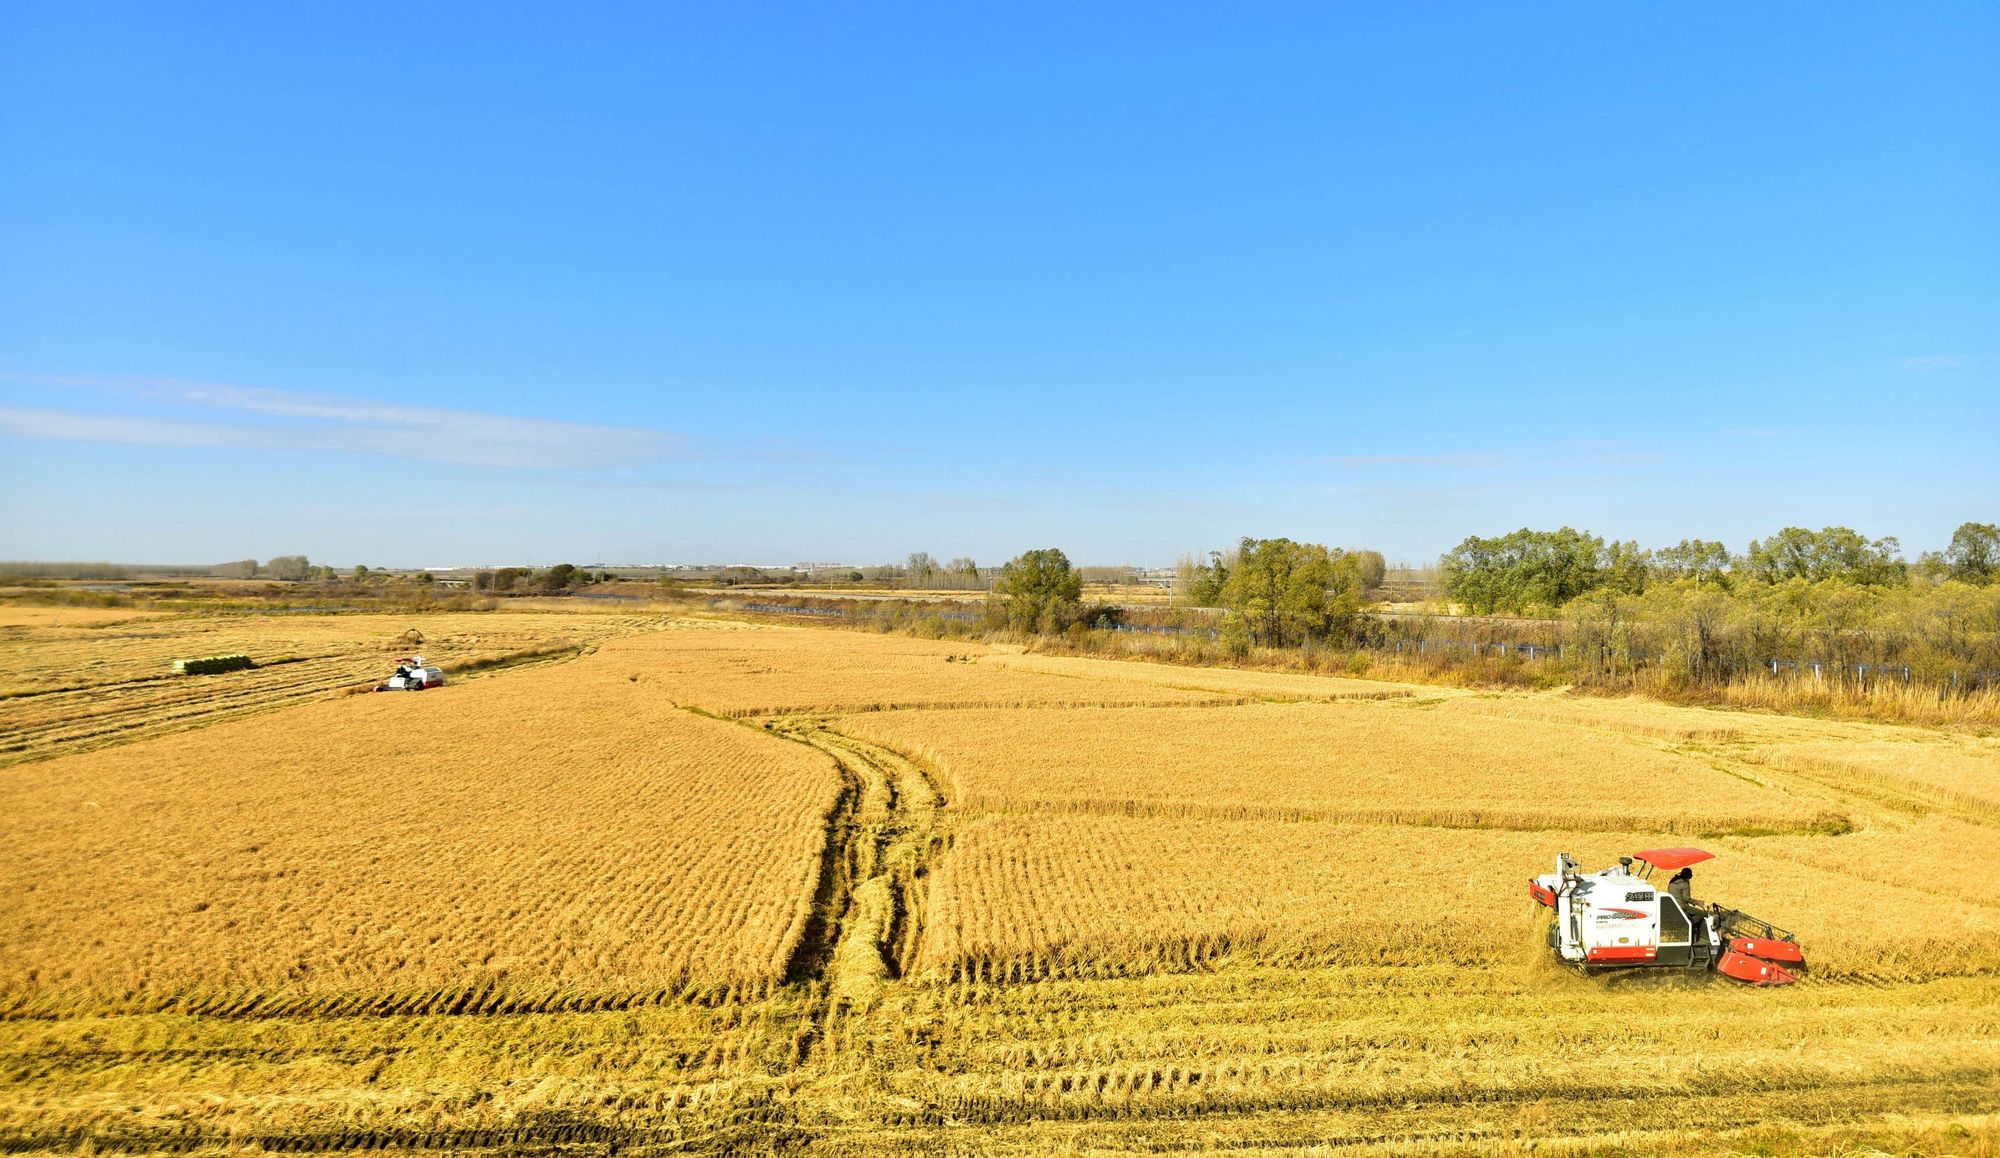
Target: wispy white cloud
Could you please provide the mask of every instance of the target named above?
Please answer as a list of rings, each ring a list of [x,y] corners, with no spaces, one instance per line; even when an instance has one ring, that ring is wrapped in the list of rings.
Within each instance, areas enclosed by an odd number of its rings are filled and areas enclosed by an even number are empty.
[[[1908,369],[1921,370],[1940,370],[1961,368],[1971,360],[1970,356],[1961,354],[1931,354],[1897,359],[1898,364]]]
[[[657,430],[516,417],[481,412],[392,404],[366,399],[214,384],[155,380],[42,379],[45,384],[62,387],[96,387],[128,404],[137,402],[181,412],[168,415],[76,412],[45,409],[0,409],[0,430],[22,437],[135,445],[296,450],[371,454],[444,464],[527,469],[554,469],[617,466],[675,456],[685,448],[681,437]],[[190,418],[189,410],[216,415],[213,419]]]
[[[1331,456],[1324,460],[1334,465],[1351,466],[1453,466],[1487,468],[1495,468],[1505,465],[1498,455],[1489,453],[1438,453],[1434,454],[1364,454]]]
[[[59,440],[174,447],[253,447],[273,445],[259,438],[254,431],[220,425],[30,409],[0,408],[0,432],[19,437]]]

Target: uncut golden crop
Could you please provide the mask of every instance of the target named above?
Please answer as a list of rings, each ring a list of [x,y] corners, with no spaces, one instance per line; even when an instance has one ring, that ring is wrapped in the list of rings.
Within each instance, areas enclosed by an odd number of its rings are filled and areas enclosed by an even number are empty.
[[[1529,829],[1586,825],[1682,834],[1749,829],[1805,830],[1832,822],[1826,807],[1748,782],[1702,762],[1598,731],[1544,722],[1458,716],[1392,701],[1223,707],[905,712],[849,718],[841,726],[859,736],[918,754],[954,782],[954,800],[969,810],[1068,810],[1121,814],[1344,820],[1401,824]]]
[[[1003,652],[984,660],[984,664],[1010,669],[1109,681],[1132,686],[1149,686],[1278,700],[1394,699],[1419,694],[1435,699],[1468,695],[1458,690],[1320,675],[1224,668],[1205,668],[1150,662]]]
[[[629,666],[630,673],[671,700],[719,714],[745,716],[787,712],[854,712],[895,708],[970,705],[1029,707],[1041,705],[1198,703],[1238,697],[1104,678],[1072,678],[1049,673],[1014,670],[989,662],[995,652],[984,645],[812,628],[766,627],[748,630],[672,629],[624,639],[605,649],[604,657]]]
[[[1990,739],[1949,742],[1901,739],[1851,740],[1772,745],[1761,756],[1778,769],[1792,768],[1855,780],[1862,786],[1914,793],[1946,804],[1968,808],[1992,820],[2000,821],[2000,745]]]
[[[0,639],[10,643],[17,642],[30,629],[95,627],[105,624],[123,622],[159,614],[145,609],[43,606],[5,604],[0,606],[0,634]]]
[[[1541,914],[1524,895],[1527,877],[1549,869],[1557,851],[1570,851],[1591,870],[1638,849],[1673,842],[1666,835],[1431,829],[1295,822],[1051,815],[996,815],[968,822],[958,833],[953,854],[931,884],[918,972],[926,978],[1022,981],[1054,975],[1114,976],[1205,966],[1228,955],[1310,965],[1450,965],[1474,972],[1542,955]],[[1831,854],[1847,837],[1790,837],[1786,853],[1753,852],[1759,842],[1744,839],[1698,870],[1696,897],[1747,910],[1800,935],[1815,975],[1903,980],[2000,970],[2000,904],[1938,895],[1918,882],[1896,884],[1841,870],[1837,863],[1805,863],[1788,851],[1817,842]]]
[[[1449,713],[1586,726],[1675,741],[1728,741],[1750,735],[1764,736],[1800,722],[1746,717],[1741,713],[1665,704],[1636,697],[1604,698],[1575,698],[1509,693],[1454,697],[1444,709]]]
[[[340,699],[129,746],[0,770],[0,892],[11,899],[0,918],[0,990],[16,1003],[221,1008],[259,997],[270,1007],[447,1007],[453,1002],[620,1000],[667,988],[768,983],[780,977],[807,918],[837,776],[824,756],[741,727],[679,711],[607,665],[588,659],[452,688]]]
[[[2000,827],[1966,822],[1946,815],[1935,814],[1916,817],[1878,816],[1865,829],[1837,838],[1780,836],[1723,839],[1712,846],[1716,851],[1743,851],[1754,855],[1788,859],[1834,873],[1990,906],[1996,896],[1990,876],[1993,866],[2000,863]]]

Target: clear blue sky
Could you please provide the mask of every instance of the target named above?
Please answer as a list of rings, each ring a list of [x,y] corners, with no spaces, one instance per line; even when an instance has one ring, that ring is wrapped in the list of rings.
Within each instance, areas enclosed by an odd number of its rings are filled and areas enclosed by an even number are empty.
[[[1470,534],[1566,523],[1650,544],[1836,523],[1936,548],[1960,521],[2000,516],[2000,5],[1530,5],[1076,6],[105,4],[11,0],[0,22],[0,558],[198,561],[299,552],[333,563],[879,560],[918,549],[991,561],[1047,544],[1088,562],[1158,562],[1247,535],[1282,534],[1424,560]]]

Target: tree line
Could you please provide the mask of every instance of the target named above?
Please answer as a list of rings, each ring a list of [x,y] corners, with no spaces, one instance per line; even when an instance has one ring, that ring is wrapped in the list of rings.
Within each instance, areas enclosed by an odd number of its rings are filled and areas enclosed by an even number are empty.
[[[1176,604],[1208,616],[1193,622],[1229,655],[1280,652],[1423,655],[1426,664],[1485,663],[1496,654],[1520,663],[1514,644],[1534,644],[1543,674],[1585,681],[1628,681],[1643,673],[1648,687],[1713,685],[1778,670],[1827,682],[1897,679],[1962,690],[2000,685],[2000,526],[1966,522],[1945,548],[1906,563],[1895,538],[1868,539],[1847,528],[1786,528],[1735,553],[1719,543],[1691,540],[1653,551],[1570,528],[1469,538],[1441,561],[1440,582],[1448,599],[1481,617],[1506,612],[1536,615],[1529,620],[1379,614],[1369,604],[1386,571],[1379,553],[1278,538],[1244,538],[1235,549],[1180,563]],[[1046,635],[1114,625],[1126,611],[1082,602],[1083,577],[1059,549],[1029,551],[1001,567],[989,605],[989,625]]]
[[[1829,582],[1876,588],[1907,586],[1914,578],[1933,584],[1952,582],[1984,587],[2000,579],[2000,525],[1968,522],[1959,526],[1945,550],[1923,553],[1915,563],[1904,562],[1896,537],[1869,539],[1850,528],[1835,526],[1816,531],[1789,526],[1735,554],[1722,543],[1689,538],[1671,547],[1643,551],[1636,542],[1611,540],[1566,526],[1553,531],[1520,530],[1493,538],[1470,536],[1439,561],[1441,593],[1474,614],[1553,615],[1574,600],[1598,592],[1637,596],[1660,584],[1685,583],[1729,592],[1796,582],[1814,584]]]

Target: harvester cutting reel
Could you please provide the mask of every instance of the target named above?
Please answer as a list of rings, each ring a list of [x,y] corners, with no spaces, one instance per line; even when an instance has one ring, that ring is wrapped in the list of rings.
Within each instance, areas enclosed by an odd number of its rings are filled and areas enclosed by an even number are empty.
[[[1672,969],[1688,972],[1714,972],[1755,986],[1782,985],[1796,981],[1805,968],[1802,950],[1794,935],[1736,909],[1691,899],[1693,865],[1712,859],[1714,854],[1695,848],[1645,849],[1595,873],[1581,873],[1568,853],[1558,854],[1557,871],[1530,879],[1527,891],[1537,903],[1554,911],[1546,938],[1557,959],[1582,971]],[[1656,869],[1675,873],[1663,889],[1653,879]]]

